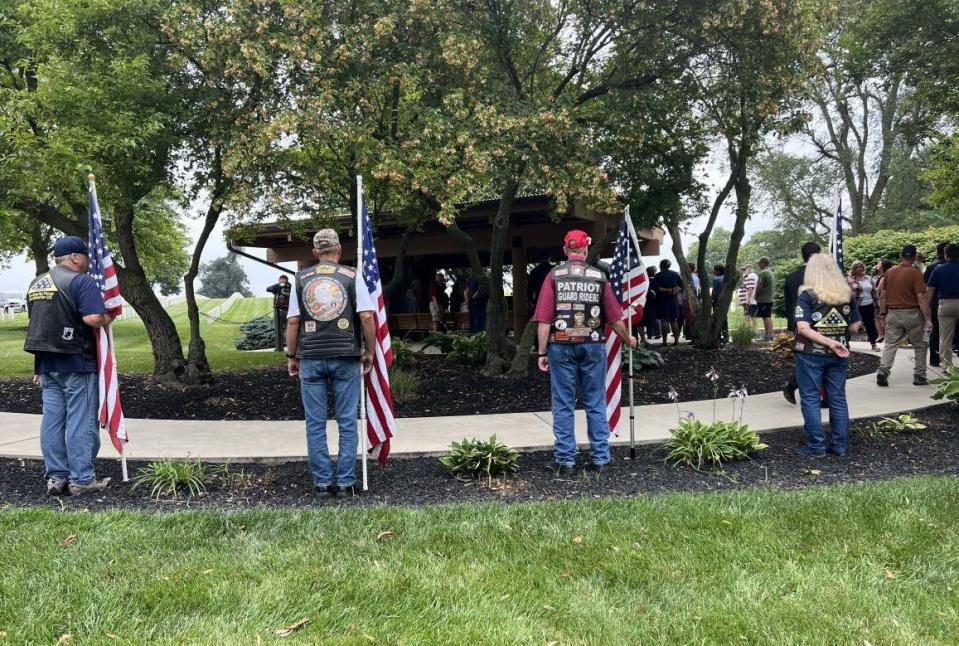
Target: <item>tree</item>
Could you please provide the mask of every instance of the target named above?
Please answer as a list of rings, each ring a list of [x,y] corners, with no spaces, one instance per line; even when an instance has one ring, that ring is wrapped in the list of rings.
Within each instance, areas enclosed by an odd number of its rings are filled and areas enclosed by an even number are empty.
[[[199,293],[210,298],[226,298],[237,292],[246,297],[252,297],[247,276],[236,255],[231,253],[202,265],[199,274],[201,285]]]
[[[159,44],[159,19],[167,0],[109,2],[102,0],[65,6],[48,0],[30,0],[5,11],[7,33],[15,37],[2,40],[4,85],[0,123],[5,154],[0,159],[0,186],[5,206],[65,233],[87,237],[86,173],[93,168],[99,176],[98,186],[107,231],[115,235],[114,249],[121,292],[134,306],[150,333],[157,378],[166,381],[180,380],[184,372],[183,353],[176,327],[153,291],[145,253],[141,254],[140,241],[163,228],[146,221],[144,215],[155,216],[157,202],[167,196],[170,185],[170,158],[177,144],[175,129],[182,103],[169,81],[166,51]],[[168,265],[170,254],[156,254]]]
[[[796,129],[800,116],[794,107],[800,90],[812,71],[822,32],[822,3],[812,0],[787,3],[770,3],[759,0],[738,0],[720,5],[705,24],[708,46],[704,54],[693,61],[690,74],[698,90],[697,102],[725,149],[729,170],[724,184],[713,200],[705,227],[698,236],[699,244],[696,262],[702,285],[695,329],[695,344],[702,348],[717,348],[734,290],[734,282],[725,282],[714,309],[710,292],[710,270],[705,264],[713,229],[728,197],[735,194],[735,221],[725,262],[726,267],[736,267],[750,207],[752,188],[749,177],[750,168],[765,135]],[[686,258],[681,246],[681,220],[673,214],[664,221],[674,241],[673,249],[685,279],[690,282]]]
[[[781,150],[770,149],[757,159],[755,174],[759,191],[759,205],[786,229],[804,231],[809,235],[818,237],[828,232],[836,212],[838,192],[841,176],[838,168],[831,164],[807,156],[787,153]]]

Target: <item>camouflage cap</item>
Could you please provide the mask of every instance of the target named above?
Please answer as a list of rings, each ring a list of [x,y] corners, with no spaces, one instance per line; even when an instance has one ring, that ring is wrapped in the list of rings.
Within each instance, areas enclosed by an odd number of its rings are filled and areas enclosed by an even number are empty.
[[[340,243],[338,235],[333,229],[321,229],[313,236],[313,245],[316,250],[321,252],[334,250]]]

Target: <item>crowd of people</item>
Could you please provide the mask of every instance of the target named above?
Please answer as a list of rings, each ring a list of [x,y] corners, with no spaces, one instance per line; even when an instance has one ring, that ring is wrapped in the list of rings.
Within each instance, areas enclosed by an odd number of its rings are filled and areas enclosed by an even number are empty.
[[[936,262],[921,265],[916,245],[904,245],[897,265],[883,259],[868,276],[864,262],[852,262],[848,275],[813,241],[801,246],[803,264],[787,276],[782,288],[795,362],[793,376],[783,393],[794,405],[797,390],[808,442],[799,452],[812,457],[846,454],[849,417],[845,389],[851,335],[863,327],[873,351],[883,345],[877,384],[887,388],[898,348],[907,342],[915,354],[914,385],[926,385],[927,351],[931,365],[948,369],[954,365],[959,301],[959,244],[938,244]],[[310,468],[317,491],[325,494],[356,493],[357,410],[361,375],[371,369],[375,334],[372,297],[354,268],[339,264],[342,248],[335,230],[323,229],[313,237],[315,265],[299,270],[292,282],[284,276],[271,288],[277,322],[285,320],[285,343],[288,373],[300,380]],[[35,355],[35,382],[42,387],[43,415],[39,434],[50,495],[78,495],[105,490],[110,479],[97,479],[93,466],[99,447],[94,329],[110,324],[99,289],[87,272],[90,254],[84,240],[67,236],[54,245],[55,267],[32,281],[27,294],[30,318],[24,350]],[[551,374],[555,470],[561,476],[575,473],[576,449],[573,411],[578,392],[586,409],[591,461],[587,468],[601,473],[610,458],[605,399],[605,339],[610,329],[630,348],[638,344],[623,321],[623,308],[610,287],[608,271],[586,262],[590,238],[576,229],[563,237],[565,261],[553,266],[544,261],[532,271],[528,286],[532,318],[537,324],[538,366]],[[689,300],[700,293],[701,285],[693,279],[688,286],[666,259],[650,271],[649,297],[639,335],[678,343],[683,326],[689,335]],[[471,327],[485,328],[486,280],[460,277],[449,295],[444,274],[436,273],[427,292],[435,326],[440,327],[449,308],[470,313]],[[758,260],[758,273],[747,263],[740,269],[739,300],[749,318],[763,320],[763,337],[772,338],[772,306],[775,282],[768,257]],[[328,450],[326,427],[330,394],[339,428],[339,456],[335,464]],[[715,300],[729,277],[724,266],[716,265],[711,286]],[[824,436],[819,408],[829,408],[830,438]]]

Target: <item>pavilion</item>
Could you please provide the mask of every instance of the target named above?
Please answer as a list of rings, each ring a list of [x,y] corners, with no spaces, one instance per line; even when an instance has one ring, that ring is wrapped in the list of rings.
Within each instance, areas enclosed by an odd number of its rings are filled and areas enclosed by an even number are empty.
[[[517,196],[512,207],[509,239],[504,262],[512,267],[513,298],[511,323],[514,329],[522,330],[527,320],[527,265],[544,261],[559,262],[563,257],[563,236],[569,230],[577,228],[587,231],[594,241],[599,241],[621,222],[622,213],[604,213],[574,205],[570,212],[557,219],[550,211],[550,201],[547,195]],[[453,236],[437,220],[425,223],[408,238],[405,261],[411,278],[419,278],[421,285],[427,285],[437,270],[470,267],[462,242]],[[227,232],[229,250],[245,255],[243,247],[266,248],[266,262],[281,271],[287,271],[275,263],[296,262],[299,269],[313,264],[311,239],[317,227],[307,227],[294,233],[288,223],[262,224],[241,240],[231,240],[231,232]],[[457,219],[458,226],[473,238],[482,261],[488,268],[492,223],[500,200],[492,199],[466,205]],[[390,280],[406,226],[387,215],[380,215],[373,223],[376,247],[384,285]],[[356,224],[353,215],[345,214],[335,219],[343,249],[342,262],[354,265],[356,253]],[[637,230],[643,255],[658,255],[665,234],[661,228]],[[611,243],[602,256],[612,256]],[[410,327],[408,320],[399,328]],[[247,257],[264,262],[254,256]]]

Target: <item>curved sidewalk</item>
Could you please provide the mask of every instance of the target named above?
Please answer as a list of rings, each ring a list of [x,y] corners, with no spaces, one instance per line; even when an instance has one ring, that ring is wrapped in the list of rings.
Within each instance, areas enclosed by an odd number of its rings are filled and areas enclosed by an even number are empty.
[[[252,462],[276,462],[306,460],[304,421],[199,421],[127,419],[131,442],[126,446],[129,459],[190,458],[212,461]],[[513,447],[524,450],[552,447],[552,414],[541,412],[397,419],[398,435],[393,440],[391,450],[394,456],[446,453],[450,443],[467,437],[486,438],[495,433],[498,439]],[[879,389],[873,373],[847,381],[847,395],[852,419],[912,411],[938,404],[929,397],[935,390],[933,386],[919,387],[912,385],[912,350],[900,350],[890,378],[890,387]],[[800,407],[787,404],[779,391],[748,397],[742,421],[756,431],[765,432],[802,426]],[[39,415],[0,413],[0,457],[40,458]],[[677,408],[673,403],[635,407],[635,426],[637,443],[659,443],[669,438],[669,430],[677,422]],[[711,420],[713,415],[713,400],[679,403],[682,412],[692,411],[698,419]],[[577,441],[586,444],[586,419],[582,409],[575,412]],[[730,400],[723,398],[715,403],[718,419],[730,419],[733,413]],[[615,445],[628,443],[628,409],[623,409],[621,436],[612,438]],[[101,458],[110,458],[115,452],[104,434]],[[336,425],[329,422],[331,450],[336,451]],[[853,343],[856,351],[869,351],[866,343]]]

